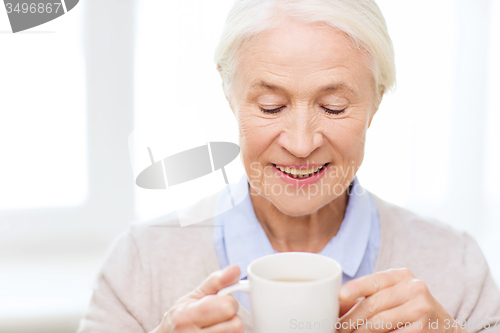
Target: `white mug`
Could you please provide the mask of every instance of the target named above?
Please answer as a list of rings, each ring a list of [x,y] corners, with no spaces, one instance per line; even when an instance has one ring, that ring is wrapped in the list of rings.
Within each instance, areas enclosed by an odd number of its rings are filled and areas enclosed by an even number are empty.
[[[335,325],[338,321],[339,307],[339,292],[342,280],[342,268],[338,262],[328,257],[314,253],[302,252],[281,252],[259,258],[250,263],[247,269],[248,279],[242,280],[235,284],[220,290],[216,295],[224,295],[237,291],[243,291],[249,293],[254,332],[259,333],[272,333],[305,332],[330,333],[336,331]]]

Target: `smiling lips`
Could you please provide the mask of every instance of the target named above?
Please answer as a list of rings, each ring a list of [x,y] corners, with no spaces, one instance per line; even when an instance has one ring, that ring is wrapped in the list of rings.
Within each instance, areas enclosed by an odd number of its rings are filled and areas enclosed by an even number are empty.
[[[275,167],[287,175],[293,178],[298,179],[308,178],[320,172],[328,163],[326,163],[326,164],[305,169],[306,168],[298,168],[285,166],[275,165]]]

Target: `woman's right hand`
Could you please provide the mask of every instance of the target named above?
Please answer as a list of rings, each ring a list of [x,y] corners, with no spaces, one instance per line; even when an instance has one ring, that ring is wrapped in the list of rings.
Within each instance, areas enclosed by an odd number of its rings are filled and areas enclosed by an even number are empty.
[[[193,291],[178,300],[170,310],[164,314],[161,324],[154,330],[150,333],[171,333],[184,332],[189,333],[193,332],[214,333],[244,333],[243,323],[237,314],[238,308],[238,301],[231,295],[217,296],[216,293],[223,288],[239,281],[240,271],[238,265],[231,265],[222,270],[216,271],[211,274]]]

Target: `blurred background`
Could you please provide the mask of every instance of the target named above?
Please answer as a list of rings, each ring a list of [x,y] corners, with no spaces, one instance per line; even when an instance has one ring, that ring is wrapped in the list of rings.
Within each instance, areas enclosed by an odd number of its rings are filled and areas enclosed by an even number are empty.
[[[174,196],[168,191],[145,190],[135,186],[135,176],[150,163],[147,146],[151,147],[156,159],[166,157],[167,152],[178,151],[213,141],[239,142],[236,123],[222,92],[220,79],[213,63],[213,54],[232,0],[142,0],[83,0],[67,15],[27,31],[12,35],[5,10],[0,12],[0,332],[13,333],[41,332],[60,333],[75,332],[87,305],[100,264],[113,239],[131,223],[159,216],[213,192],[224,184],[222,174],[214,174],[182,188]],[[480,243],[496,282],[500,285],[500,47],[500,0],[378,0],[395,47],[398,85],[395,92],[385,97],[369,131],[364,162],[358,174],[361,185],[383,198],[468,232]],[[227,167],[229,182],[236,182],[244,171],[237,159]]]

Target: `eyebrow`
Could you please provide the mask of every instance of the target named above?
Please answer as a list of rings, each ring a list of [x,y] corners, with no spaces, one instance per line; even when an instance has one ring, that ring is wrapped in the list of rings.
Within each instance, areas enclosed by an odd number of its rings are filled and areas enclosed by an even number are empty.
[[[356,94],[356,91],[352,88],[344,83],[340,82],[341,83],[327,85],[322,87],[318,90],[319,92],[332,91],[342,90],[346,90],[353,94]],[[282,91],[286,90],[276,85],[273,85],[266,82],[262,80],[260,80],[251,85],[250,89],[252,90],[254,89],[261,88],[270,90],[275,91]]]

